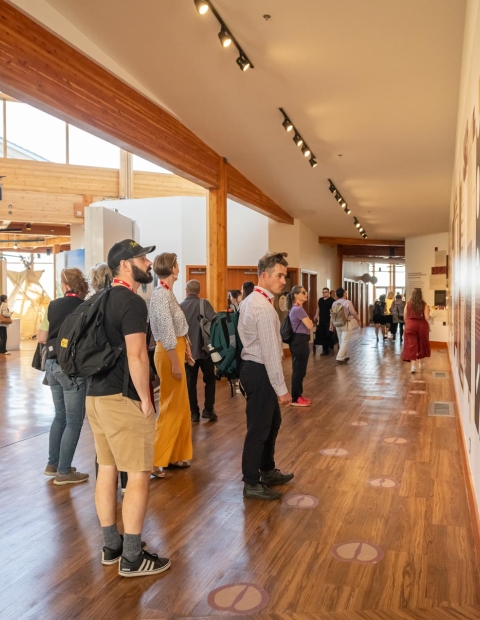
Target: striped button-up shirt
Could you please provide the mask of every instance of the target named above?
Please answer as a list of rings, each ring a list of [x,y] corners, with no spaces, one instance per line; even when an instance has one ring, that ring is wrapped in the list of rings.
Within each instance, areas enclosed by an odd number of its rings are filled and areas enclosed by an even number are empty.
[[[252,292],[241,304],[238,328],[243,347],[241,356],[243,360],[256,362],[265,366],[271,384],[278,396],[282,396],[288,392],[282,368],[283,347],[280,335],[280,323],[278,315],[273,306],[273,295],[268,291],[260,287],[255,287],[261,289],[267,297],[256,291]]]

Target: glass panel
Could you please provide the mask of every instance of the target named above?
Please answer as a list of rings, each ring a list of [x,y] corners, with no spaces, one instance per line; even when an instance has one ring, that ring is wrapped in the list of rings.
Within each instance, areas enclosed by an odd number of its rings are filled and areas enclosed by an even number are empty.
[[[66,163],[66,125],[63,121],[23,103],[6,101],[6,122],[7,156],[11,158]]]
[[[76,127],[69,125],[69,163],[73,165],[80,165],[119,169],[120,163],[120,149],[116,146]]]
[[[388,287],[390,286],[390,265],[386,264],[375,264],[375,275],[378,280],[375,287],[383,286]]]
[[[133,157],[133,171],[149,172],[164,173],[171,174],[169,170],[164,169],[159,166],[148,161],[134,154]]]
[[[405,266],[403,265],[396,265],[395,268],[395,280],[396,288],[403,287],[401,288],[405,287]]]
[[[380,287],[376,286],[375,288],[376,298],[377,299],[381,296],[379,295],[383,295],[387,296],[388,295],[389,287]]]

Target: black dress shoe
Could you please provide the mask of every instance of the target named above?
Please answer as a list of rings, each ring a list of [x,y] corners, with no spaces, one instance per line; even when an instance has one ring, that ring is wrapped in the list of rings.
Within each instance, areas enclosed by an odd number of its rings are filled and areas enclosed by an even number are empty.
[[[218,419],[218,415],[213,411],[209,411],[205,409],[204,409],[202,413],[202,417],[211,421],[217,421]]]
[[[294,475],[295,474],[291,473],[283,474],[279,469],[274,469],[261,475],[261,483],[268,487],[285,484],[293,479]]]
[[[243,493],[244,498],[250,499],[269,500],[277,500],[282,498],[282,494],[274,491],[270,491],[264,484],[260,483],[256,485],[252,486],[245,483]]]
[[[191,415],[191,419],[192,423],[198,423],[200,419],[200,414],[199,412],[197,413],[192,413]]]

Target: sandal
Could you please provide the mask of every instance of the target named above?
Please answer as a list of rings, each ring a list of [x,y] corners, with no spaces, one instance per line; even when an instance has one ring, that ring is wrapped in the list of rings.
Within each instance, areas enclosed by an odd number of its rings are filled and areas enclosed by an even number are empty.
[[[159,469],[153,469],[151,472],[151,476],[153,476],[156,478],[161,479],[165,478],[165,474],[166,475],[162,468],[157,468]]]
[[[186,468],[190,467],[190,463],[187,461],[176,461],[178,462],[170,463],[167,468],[167,469]]]

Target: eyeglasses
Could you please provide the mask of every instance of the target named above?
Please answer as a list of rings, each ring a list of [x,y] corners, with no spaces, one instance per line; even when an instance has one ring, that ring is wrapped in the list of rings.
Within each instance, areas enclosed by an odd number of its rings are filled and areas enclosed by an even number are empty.
[[[299,294],[308,295],[307,291],[303,290],[299,292],[301,293]]]

